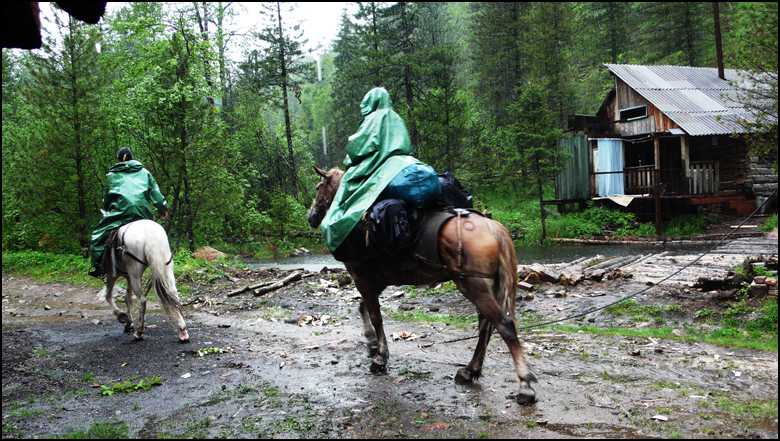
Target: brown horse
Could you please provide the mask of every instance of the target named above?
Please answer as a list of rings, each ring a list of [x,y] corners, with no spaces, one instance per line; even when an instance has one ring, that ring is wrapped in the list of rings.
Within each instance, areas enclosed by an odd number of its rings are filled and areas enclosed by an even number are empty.
[[[487,346],[495,327],[509,348],[520,383],[517,400],[521,405],[535,401],[535,393],[530,383],[537,380],[525,363],[522,346],[516,334],[515,307],[517,284],[517,267],[514,248],[507,231],[499,222],[472,214],[465,223],[458,217],[450,219],[440,229],[437,248],[441,261],[447,268],[424,265],[416,269],[404,271],[394,271],[358,266],[348,263],[344,263],[362,297],[360,310],[364,323],[365,335],[369,342],[370,354],[373,358],[370,370],[374,372],[383,371],[388,363],[389,351],[383,327],[379,301],[379,296],[387,286],[427,284],[453,280],[460,291],[477,307],[479,323],[479,339],[471,361],[466,368],[458,370],[455,380],[459,382],[468,382],[480,376]],[[340,169],[334,168],[327,172],[315,167],[315,171],[323,178],[317,185],[317,193],[308,216],[310,226],[315,229],[320,225],[336,194],[344,174]]]

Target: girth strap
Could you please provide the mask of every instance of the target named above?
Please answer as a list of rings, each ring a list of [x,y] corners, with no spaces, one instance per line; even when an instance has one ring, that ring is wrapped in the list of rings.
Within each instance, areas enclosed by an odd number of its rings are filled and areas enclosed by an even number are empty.
[[[439,269],[441,269],[447,272],[457,274],[460,278],[471,277],[492,279],[496,276],[493,274],[489,274],[481,272],[469,270],[462,268],[454,268],[441,264],[432,261],[418,254],[415,254],[414,257],[422,262],[427,265]]]
[[[125,243],[124,236],[126,233],[127,229],[125,229],[122,234],[120,242],[122,244],[116,248],[116,249],[129,256],[138,262],[144,265],[148,266],[148,263],[141,260],[137,257],[125,249]],[[173,253],[170,258],[165,264],[166,266],[171,263],[173,258]],[[139,220],[141,219],[136,219]]]

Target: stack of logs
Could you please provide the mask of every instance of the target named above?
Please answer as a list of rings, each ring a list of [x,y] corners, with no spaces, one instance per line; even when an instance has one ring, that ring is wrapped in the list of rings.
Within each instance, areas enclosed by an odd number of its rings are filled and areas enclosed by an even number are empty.
[[[740,265],[746,267],[759,261],[766,268],[777,268],[778,256],[778,242],[776,236],[743,238],[725,242],[705,253],[685,255],[670,255],[668,251],[638,255],[607,258],[600,255],[590,258],[581,258],[569,263],[543,265],[539,264],[517,266],[520,279],[520,288],[529,291],[533,289],[533,285],[542,282],[560,283],[565,286],[573,285],[583,280],[601,281],[605,276],[609,280],[625,277],[633,277],[637,282],[652,285],[660,283],[693,286],[723,286],[734,282],[734,268]],[[756,283],[757,289],[776,294],[776,278],[768,278],[762,283]]]
[[[777,297],[777,279],[774,277],[756,276],[751,283],[748,292],[751,297],[762,297],[766,296]]]

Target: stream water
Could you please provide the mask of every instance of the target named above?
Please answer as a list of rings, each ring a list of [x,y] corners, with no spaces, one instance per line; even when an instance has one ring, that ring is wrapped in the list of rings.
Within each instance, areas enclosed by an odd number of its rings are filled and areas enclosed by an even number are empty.
[[[530,264],[537,263],[546,264],[566,262],[570,262],[581,257],[592,257],[600,254],[608,257],[612,257],[667,252],[672,255],[697,254],[708,250],[713,246],[709,244],[684,245],[561,245],[549,247],[539,246],[516,247],[516,253],[518,264]],[[254,269],[270,267],[277,267],[284,270],[302,268],[309,271],[318,271],[325,267],[335,268],[339,267],[343,268],[343,264],[337,261],[329,254],[311,254],[303,256],[259,259],[248,258],[242,259],[243,263]]]

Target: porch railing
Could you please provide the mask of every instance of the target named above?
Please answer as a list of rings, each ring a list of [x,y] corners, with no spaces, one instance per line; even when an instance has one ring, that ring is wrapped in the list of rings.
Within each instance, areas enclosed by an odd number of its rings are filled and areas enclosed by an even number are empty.
[[[690,162],[689,194],[695,195],[702,194],[710,194],[718,192],[719,182],[719,161],[701,161],[699,162]]]
[[[624,186],[626,195],[645,194],[651,194],[654,182],[653,178],[654,166],[641,166],[639,167],[626,167],[624,170]]]
[[[688,183],[686,188],[685,181],[681,169],[661,169],[661,182],[665,183],[663,194],[685,194],[686,190],[689,195],[716,194],[719,187],[719,161],[700,161],[698,162],[690,162]],[[655,185],[655,166],[641,166],[639,167],[627,167],[622,171],[592,173],[596,176],[620,173],[624,174],[624,194],[631,195],[653,194],[653,189]]]

